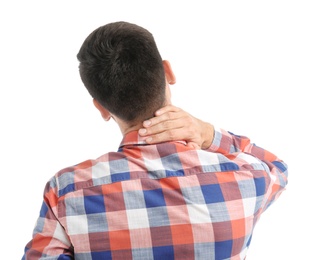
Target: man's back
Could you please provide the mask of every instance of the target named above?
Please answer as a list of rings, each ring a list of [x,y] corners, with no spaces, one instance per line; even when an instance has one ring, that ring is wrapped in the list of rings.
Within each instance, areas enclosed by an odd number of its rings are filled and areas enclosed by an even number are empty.
[[[28,245],[27,254],[35,256],[54,255],[71,255],[78,259],[244,259],[250,242],[254,225],[261,214],[278,196],[287,183],[287,170],[285,164],[269,152],[248,143],[247,138],[232,135],[224,130],[217,130],[211,147],[207,150],[196,150],[186,146],[185,142],[170,142],[153,145],[147,145],[137,132],[131,132],[126,135],[118,151],[106,154],[95,160],[90,160],[61,171],[50,181],[45,190],[45,200],[37,226],[38,238]],[[54,237],[43,239],[47,234],[53,233]]]

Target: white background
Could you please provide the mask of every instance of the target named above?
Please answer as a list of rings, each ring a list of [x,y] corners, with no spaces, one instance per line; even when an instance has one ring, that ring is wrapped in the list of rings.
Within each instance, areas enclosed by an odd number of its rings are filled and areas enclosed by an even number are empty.
[[[90,32],[105,23],[122,20],[136,23],[150,30],[153,34],[163,57],[171,62],[177,81],[172,90],[174,104],[196,116],[235,133],[248,136],[252,141],[276,154],[289,164],[289,185],[278,201],[263,215],[256,227],[247,260],[315,259],[316,255],[316,158],[315,151],[316,143],[317,31],[317,8],[313,1],[270,1],[156,1],[55,1],[12,1],[0,3],[0,101],[1,125],[0,129],[1,191],[1,231],[0,258],[14,260],[22,257],[25,244],[31,239],[32,231],[42,203],[42,193],[47,180],[60,169],[116,149],[121,139],[120,131],[113,122],[106,123],[101,119],[79,77],[76,55],[83,41]]]

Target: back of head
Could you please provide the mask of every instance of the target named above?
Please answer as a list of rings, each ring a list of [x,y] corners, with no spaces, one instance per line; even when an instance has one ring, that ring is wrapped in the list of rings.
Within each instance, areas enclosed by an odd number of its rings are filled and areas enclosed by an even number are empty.
[[[161,57],[152,34],[145,29],[137,25],[125,22],[113,22],[100,27],[93,31],[85,40],[81,47],[77,57],[80,63],[79,68],[81,78],[90,95],[94,98],[111,113],[128,122],[136,122],[152,117],[154,112],[159,108],[163,106],[165,99],[165,75]]]

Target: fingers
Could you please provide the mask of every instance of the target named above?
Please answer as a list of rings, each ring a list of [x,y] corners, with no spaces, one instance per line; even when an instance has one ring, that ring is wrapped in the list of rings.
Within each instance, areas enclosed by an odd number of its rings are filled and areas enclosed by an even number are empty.
[[[184,118],[176,118],[172,119],[166,118],[167,119],[161,118],[160,118],[151,119],[151,122],[144,122],[143,126],[145,127],[140,129],[139,132],[141,136],[145,136],[162,133],[162,132],[167,131],[169,135],[170,130],[182,128],[186,122],[185,123],[186,119]]]
[[[139,129],[139,135],[145,137],[146,137],[145,141],[150,144],[163,142],[167,141],[171,141],[182,140],[186,141],[188,146],[198,149],[201,148],[206,149],[210,146],[213,139],[214,131],[213,126],[210,124],[200,120],[194,117],[180,108],[170,105],[164,107],[155,112],[155,117],[149,119],[143,122],[143,128]]]
[[[155,114],[156,116],[150,119],[143,122],[143,127],[139,131],[140,136],[147,136],[146,143],[157,143],[167,141],[183,140],[187,140],[191,138],[192,133],[191,129],[193,125],[193,117],[186,112],[179,108],[171,105],[158,109]]]
[[[163,128],[168,127],[168,121],[174,120],[180,117],[181,117],[184,112],[184,111],[174,106],[169,105],[162,108],[155,112],[155,117],[152,118],[143,122],[143,126],[146,128],[155,126],[155,125],[163,123],[164,124]]]
[[[155,113],[156,116],[143,122],[143,126],[144,127],[139,130],[139,134],[142,136],[146,136],[150,135],[157,134],[173,129],[181,128],[184,124],[186,119],[180,120],[184,115],[186,113],[180,109],[176,107],[172,106],[167,106],[162,108]]]
[[[155,116],[159,116],[165,113],[172,112],[177,112],[181,111],[181,109],[175,106],[171,105],[166,105],[168,106],[165,106],[161,108],[155,112]]]
[[[179,128],[175,129],[174,127],[174,129],[162,131],[158,133],[154,134],[143,134],[143,136],[149,136],[144,140],[148,143],[159,143],[167,141],[170,141],[183,140],[186,133],[184,133],[182,129],[183,128]],[[140,128],[139,132],[139,134],[141,130]],[[181,132],[183,132],[183,133],[182,135]],[[141,133],[140,135],[142,135]]]

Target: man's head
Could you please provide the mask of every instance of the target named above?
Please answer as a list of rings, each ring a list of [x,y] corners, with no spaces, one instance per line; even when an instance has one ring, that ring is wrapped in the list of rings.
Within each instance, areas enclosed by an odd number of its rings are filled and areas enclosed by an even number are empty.
[[[81,78],[85,86],[93,98],[104,108],[117,117],[126,122],[133,123],[139,122],[145,119],[152,117],[154,112],[165,104],[166,100],[166,69],[169,64],[162,60],[154,39],[151,33],[145,29],[137,25],[125,22],[115,22],[99,27],[90,34],[83,43],[77,56],[80,63],[79,68]]]

